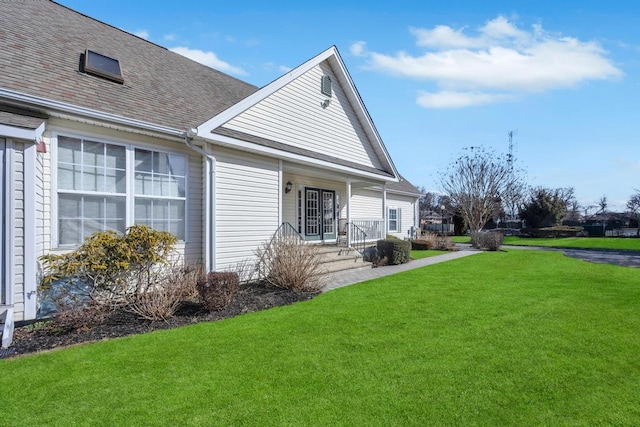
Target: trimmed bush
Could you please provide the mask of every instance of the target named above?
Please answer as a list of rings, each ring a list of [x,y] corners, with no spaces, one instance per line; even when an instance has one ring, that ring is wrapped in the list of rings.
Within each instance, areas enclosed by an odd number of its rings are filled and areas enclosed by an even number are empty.
[[[199,294],[206,308],[210,311],[220,311],[226,308],[233,300],[240,291],[240,282],[238,274],[234,272],[210,272],[205,279],[198,280],[197,289]]]
[[[491,231],[493,232],[477,232],[471,234],[471,245],[476,248],[480,249],[484,249],[490,251],[498,251],[503,243],[504,237],[501,232]]]
[[[527,229],[523,230],[524,232],[532,237],[545,238],[571,237],[575,237],[579,235],[584,231],[584,228],[580,226],[555,226],[551,227],[532,229]]]
[[[439,235],[435,233],[427,233],[421,237],[421,239],[411,241],[412,250],[446,250],[450,251],[455,249],[455,245],[452,239],[448,236]]]
[[[385,239],[383,240],[378,240],[377,245],[378,256],[381,258],[386,258],[386,265],[395,265],[407,263],[410,261],[411,242],[397,239]]]

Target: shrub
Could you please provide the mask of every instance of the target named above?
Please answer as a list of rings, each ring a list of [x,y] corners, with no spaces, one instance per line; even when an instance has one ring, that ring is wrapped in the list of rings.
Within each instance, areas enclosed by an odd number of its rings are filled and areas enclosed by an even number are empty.
[[[499,250],[503,242],[504,237],[501,232],[491,231],[493,232],[476,232],[471,234],[471,245],[476,248],[481,249],[485,249],[491,251],[495,251]]]
[[[238,274],[234,272],[210,272],[205,278],[198,281],[197,288],[199,294],[206,308],[210,311],[220,311],[224,309],[230,304],[240,291],[240,280]]]
[[[140,287],[138,292],[127,294],[124,308],[144,319],[155,321],[160,320],[166,320],[172,317],[183,302],[197,293],[196,286],[204,275],[202,266],[196,265],[165,265],[151,272],[144,288]]]
[[[277,287],[297,292],[318,292],[323,285],[321,276],[323,272],[317,252],[317,247],[308,244],[296,237],[282,237],[273,239],[263,244],[256,252],[258,259],[258,269],[259,277]]]
[[[413,250],[446,250],[450,251],[454,249],[455,245],[453,241],[450,237],[433,233],[427,233],[418,240],[414,240],[410,243]]]
[[[123,304],[128,294],[143,292],[152,285],[154,268],[166,262],[178,238],[167,232],[157,231],[145,226],[131,226],[124,235],[111,231],[98,232],[88,237],[80,247],[74,251],[63,254],[51,254],[41,257],[45,274],[41,280],[40,291],[50,290],[54,282],[62,282],[67,284],[69,289],[74,288],[74,292],[82,294],[84,301],[89,300],[114,307]],[[69,294],[62,298],[69,302]],[[71,286],[79,282],[82,286]]]
[[[406,263],[410,261],[411,242],[397,239],[385,239],[383,240],[378,240],[377,245],[378,254],[381,259],[386,257],[388,265],[394,265]]]

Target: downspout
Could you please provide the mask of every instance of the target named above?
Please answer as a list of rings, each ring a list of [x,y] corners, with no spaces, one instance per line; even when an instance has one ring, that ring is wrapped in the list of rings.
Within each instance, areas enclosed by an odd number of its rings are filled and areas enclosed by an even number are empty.
[[[205,266],[208,272],[216,271],[215,241],[216,223],[215,217],[216,195],[215,189],[216,158],[199,147],[192,143],[192,139],[198,135],[198,128],[189,128],[184,133],[185,142],[186,146],[204,157],[206,161],[205,170],[205,190],[204,194],[205,218]]]

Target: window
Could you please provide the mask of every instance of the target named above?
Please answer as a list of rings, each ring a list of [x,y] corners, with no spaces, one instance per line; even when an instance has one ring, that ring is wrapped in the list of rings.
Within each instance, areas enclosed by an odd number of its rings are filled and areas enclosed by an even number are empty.
[[[117,60],[87,49],[84,54],[83,68],[84,72],[122,84],[124,81],[121,72],[119,61]]]
[[[128,226],[135,224],[146,224],[158,230],[169,231],[183,241],[185,236],[186,174],[187,161],[185,156],[153,151],[84,139],[62,136],[58,138],[57,180],[58,244],[63,245],[76,245],[96,231],[112,230],[124,232]],[[134,206],[133,215],[127,215],[127,206]],[[132,168],[128,162],[130,156],[133,160]]]
[[[389,208],[388,213],[388,231],[391,232],[399,232],[400,220],[400,210],[396,208]]]

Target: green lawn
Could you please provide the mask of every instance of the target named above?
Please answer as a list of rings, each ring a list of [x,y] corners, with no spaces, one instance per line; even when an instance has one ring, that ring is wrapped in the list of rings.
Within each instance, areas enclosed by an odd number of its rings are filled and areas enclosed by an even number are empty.
[[[640,251],[640,239],[636,238],[591,237],[544,238],[529,238],[513,236],[505,236],[504,245],[534,246],[564,248],[605,249],[632,250]],[[469,243],[470,239],[468,236],[454,236],[453,239],[455,243]]]
[[[431,257],[448,253],[448,251],[434,250],[411,250],[410,257],[415,260],[424,258]]]
[[[306,302],[216,322],[104,342],[8,360],[0,360],[0,424],[15,426],[52,425],[382,425],[523,425],[638,425],[640,421],[640,269],[585,263],[554,252],[508,251],[479,254],[332,291]]]

